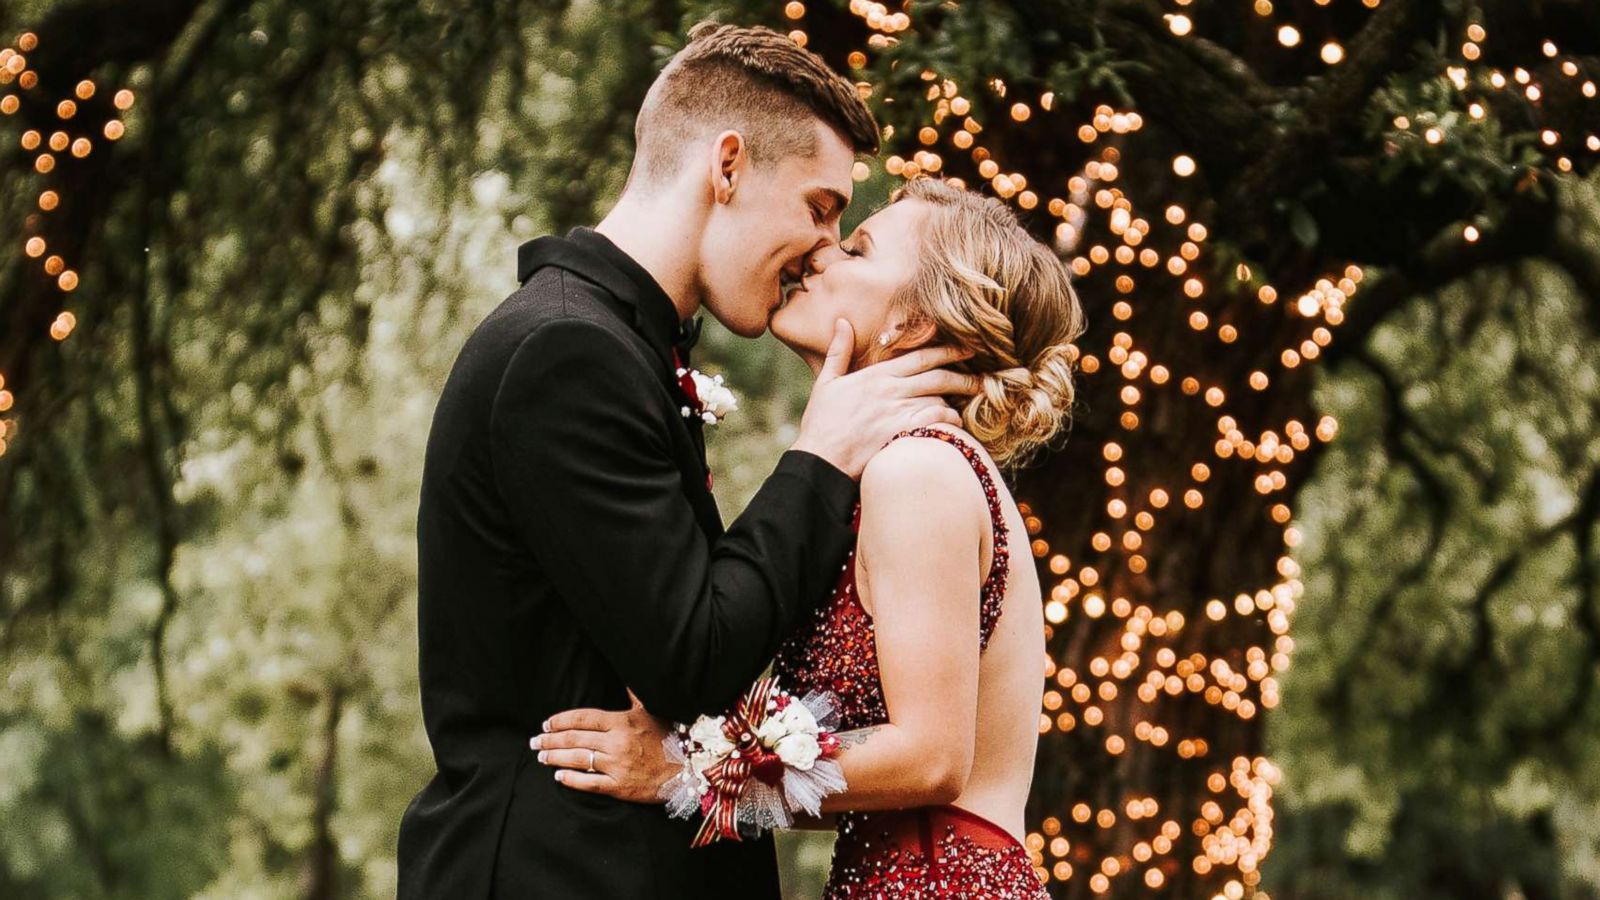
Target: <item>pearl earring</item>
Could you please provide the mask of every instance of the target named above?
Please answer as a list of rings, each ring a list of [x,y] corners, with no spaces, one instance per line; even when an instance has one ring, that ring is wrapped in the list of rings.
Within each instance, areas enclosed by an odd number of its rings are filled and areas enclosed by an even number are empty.
[[[887,347],[889,344],[891,339],[889,333],[881,333],[878,339],[879,346]]]

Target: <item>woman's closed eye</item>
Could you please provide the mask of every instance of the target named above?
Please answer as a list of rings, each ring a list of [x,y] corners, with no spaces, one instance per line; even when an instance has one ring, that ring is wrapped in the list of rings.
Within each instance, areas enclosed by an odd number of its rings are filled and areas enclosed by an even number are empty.
[[[860,257],[865,255],[869,247],[873,245],[872,235],[863,227],[857,229],[851,236],[847,243],[843,243],[839,246],[849,257]]]

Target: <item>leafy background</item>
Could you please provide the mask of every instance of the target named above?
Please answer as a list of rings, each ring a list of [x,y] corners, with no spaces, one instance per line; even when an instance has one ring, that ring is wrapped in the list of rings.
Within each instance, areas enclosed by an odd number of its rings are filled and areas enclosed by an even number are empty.
[[[631,115],[658,65],[711,4],[636,0],[521,3],[504,0],[149,0],[14,0],[0,5],[0,34],[40,33],[33,64],[57,87],[85,77],[138,94],[124,142],[60,173],[61,212],[42,226],[32,208],[42,182],[16,140],[25,120],[0,120],[0,211],[18,236],[43,228],[83,278],[67,305],[79,319],[69,341],[40,340],[62,301],[20,252],[0,256],[0,365],[17,400],[0,477],[0,892],[15,898],[392,896],[398,816],[431,772],[416,690],[414,518],[422,452],[437,391],[465,335],[510,290],[520,241],[597,219],[620,189],[631,144]],[[1593,696],[1600,646],[1591,527],[1599,505],[1595,270],[1600,269],[1600,182],[1574,173],[1558,195],[1560,253],[1505,254],[1438,285],[1416,277],[1367,337],[1313,377],[1314,406],[1342,424],[1295,501],[1306,590],[1295,620],[1296,658],[1261,740],[1285,773],[1265,886],[1282,897],[1591,897],[1600,895],[1600,770]],[[716,430],[710,449],[725,517],[734,517],[793,435],[809,378],[771,339],[745,343],[710,327],[705,358],[741,391],[741,414]],[[1387,165],[1496,188],[1518,143],[1510,136],[1445,157],[1393,155]],[[1016,54],[1020,33],[996,13],[925,49],[950,66]],[[784,838],[785,882],[795,897],[813,896],[828,856],[825,836]],[[1431,103],[1424,75],[1398,71],[1363,109],[1378,132],[1395,108]],[[1332,239],[1314,196],[1292,220],[1301,240]],[[877,167],[852,208],[852,221],[886,196],[891,180]],[[725,16],[776,22],[775,4],[723,4]],[[1096,62],[1057,76],[1087,82]]]

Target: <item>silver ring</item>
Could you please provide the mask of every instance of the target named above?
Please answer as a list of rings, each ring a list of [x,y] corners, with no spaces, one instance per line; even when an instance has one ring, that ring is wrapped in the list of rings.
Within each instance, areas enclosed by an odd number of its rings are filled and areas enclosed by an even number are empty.
[[[595,766],[596,752],[594,749],[589,749],[589,760],[587,772],[592,774],[596,772]]]

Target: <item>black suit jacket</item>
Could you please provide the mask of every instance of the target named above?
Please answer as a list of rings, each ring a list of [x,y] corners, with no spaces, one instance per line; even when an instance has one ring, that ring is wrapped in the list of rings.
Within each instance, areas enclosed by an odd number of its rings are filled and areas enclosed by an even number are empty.
[[[679,721],[726,708],[769,662],[782,636],[826,596],[849,549],[856,486],[850,478],[815,456],[789,451],[742,516],[725,532],[708,487],[699,423],[684,419],[670,346],[679,326],[674,306],[646,271],[601,235],[580,228],[566,238],[540,237],[519,252],[519,288],[480,325],[461,352],[438,403],[427,447],[419,515],[419,650],[423,713],[438,772],[406,810],[398,841],[402,898],[635,898],[778,897],[777,874],[771,839],[689,850],[694,824],[669,820],[661,806],[626,803],[561,787],[526,745],[546,717],[573,707],[627,708],[629,686],[654,713]]]

